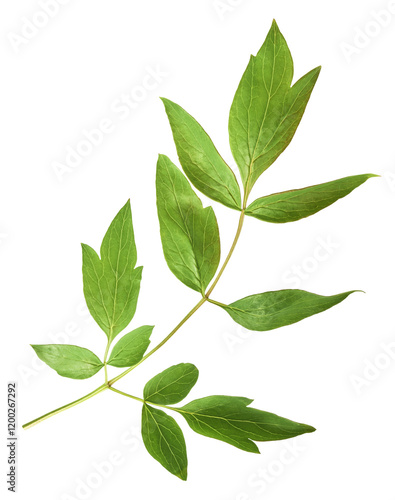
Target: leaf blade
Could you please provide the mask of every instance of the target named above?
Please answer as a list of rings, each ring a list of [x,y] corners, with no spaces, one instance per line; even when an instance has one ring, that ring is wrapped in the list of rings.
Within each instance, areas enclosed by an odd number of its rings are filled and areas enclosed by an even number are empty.
[[[210,137],[196,120],[179,105],[165,98],[161,98],[164,104],[171,128],[179,159],[185,173],[193,185],[208,197],[231,208],[240,210],[241,204],[240,190],[235,175],[219,154]]]
[[[84,293],[88,308],[92,316],[107,336],[110,342],[129,324],[135,313],[140,287],[142,267],[134,268],[137,258],[137,253],[134,238],[130,201],[128,200],[115,217],[105,235],[101,247],[101,259],[90,246],[82,243],[83,266],[82,264]]]
[[[308,73],[291,87],[293,76],[293,61],[288,46],[275,21],[272,26],[263,45],[256,56],[252,56],[236,91],[229,115],[229,136],[232,153],[239,168],[247,196],[258,178],[278,157],[287,147],[291,141],[301,120],[313,89],[320,73],[320,67],[316,68]]]
[[[188,466],[186,447],[184,437],[182,431],[175,420],[164,412],[148,405],[144,403],[142,411],[142,436],[145,447],[151,456],[170,472],[185,481],[187,478],[187,464]]]
[[[219,263],[220,253],[219,231],[215,215],[211,207],[203,208],[202,203],[190,186],[187,180],[179,169],[165,155],[159,155],[157,166],[156,188],[157,192],[157,206],[161,237],[164,255],[169,268],[177,278],[187,286],[199,292],[203,293],[215,273]]]
[[[306,433],[316,431],[313,427],[295,422],[276,415],[249,407],[253,400],[247,398],[228,396],[210,396],[195,400],[176,410],[183,416],[192,430],[204,436],[223,441],[245,451],[259,454],[259,450],[254,441],[271,441],[287,439]]]
[[[341,179],[303,188],[277,193],[259,198],[250,204],[245,211],[245,214],[266,222],[281,223],[293,222],[312,215],[329,206],[338,200],[346,196],[370,178],[377,177],[375,174],[364,174],[360,175],[350,176]]]
[[[167,405],[177,403],[185,398],[196,383],[199,375],[198,369],[193,364],[187,363],[180,363],[165,370],[155,376],[147,382],[144,388],[144,400],[150,403],[161,404]]]
[[[93,376],[104,366],[100,359],[92,352],[88,349],[77,346],[64,344],[39,344],[37,345],[32,345],[32,347],[39,358],[58,373],[61,376],[74,379],[85,379]]]
[[[266,331],[289,325],[300,321],[306,318],[324,311],[340,303],[356,291],[352,291],[330,296],[324,296],[296,289],[287,289],[271,292],[266,292],[259,294],[251,295],[227,305],[216,303],[221,307],[231,316],[234,321],[248,329],[258,331]]]
[[[124,367],[131,367],[138,363],[143,357],[150,343],[150,337],[154,327],[152,326],[142,326],[126,334],[117,342],[113,348],[107,363],[112,366],[123,368]]]
[[[103,267],[99,257],[92,247],[85,244],[81,244],[83,265],[82,264],[83,276],[83,286],[85,299],[90,313],[102,330],[108,335],[110,328],[110,317],[108,311],[111,307],[110,296],[109,292],[106,290],[107,284],[104,278]]]
[[[111,268],[114,274],[120,274],[127,268],[134,268],[137,261],[137,251],[135,242],[130,203],[129,199],[118,213],[111,223],[103,239],[100,250],[101,259]]]

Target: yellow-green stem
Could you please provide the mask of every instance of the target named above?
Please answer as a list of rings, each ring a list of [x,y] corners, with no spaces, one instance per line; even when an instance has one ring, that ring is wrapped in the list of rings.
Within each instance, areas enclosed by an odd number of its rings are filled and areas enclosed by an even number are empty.
[[[81,398],[59,408],[41,416],[41,417],[35,419],[21,426],[25,429],[27,429],[54,415],[55,415],[75,406],[89,399],[102,392],[108,388],[108,384],[103,384],[103,385]]]
[[[237,229],[235,237],[231,247],[225,260],[221,268],[209,289],[208,290],[205,295],[206,298],[208,298],[214,289],[222,275],[233,253],[239,239],[241,232],[244,220],[245,214],[244,215],[244,208],[241,212]]]
[[[116,377],[115,377],[107,382],[110,387],[116,382],[122,378],[133,370],[142,363],[153,354],[167,342],[183,325],[207,300],[204,296],[189,312],[177,325],[161,342],[150,351],[135,365],[129,368]]]
[[[107,385],[108,381],[107,362],[107,359],[110,345],[111,341],[110,342],[111,335],[108,340],[105,352],[103,361],[104,365],[105,377],[105,382]],[[112,330],[111,333],[112,334]]]

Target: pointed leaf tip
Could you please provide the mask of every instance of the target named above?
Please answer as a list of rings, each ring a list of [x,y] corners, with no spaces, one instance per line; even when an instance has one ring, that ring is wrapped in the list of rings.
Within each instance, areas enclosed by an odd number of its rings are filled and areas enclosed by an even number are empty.
[[[312,426],[306,425],[305,423],[305,433],[311,433],[316,432],[317,429]]]
[[[278,28],[278,24],[276,20],[276,19],[273,18],[271,27],[273,28],[277,28],[278,30],[279,26]]]

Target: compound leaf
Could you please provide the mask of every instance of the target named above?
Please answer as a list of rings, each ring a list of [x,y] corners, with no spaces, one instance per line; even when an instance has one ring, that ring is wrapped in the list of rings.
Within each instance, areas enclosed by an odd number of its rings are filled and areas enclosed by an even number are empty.
[[[255,441],[272,441],[286,439],[316,431],[313,427],[295,422],[264,411],[248,407],[253,402],[249,398],[226,396],[209,396],[191,402],[179,409],[175,409],[184,417],[191,428],[196,432],[204,436],[220,440],[232,445],[242,450],[254,453],[260,453]]]
[[[197,368],[193,364],[187,363],[180,363],[169,368],[160,373],[147,382],[144,388],[144,400],[153,403],[162,404],[166,405],[171,404],[178,403],[186,397],[197,381],[199,373]]]
[[[110,342],[129,324],[133,317],[136,309],[140,286],[142,271],[142,267],[135,268],[137,253],[134,238],[130,202],[128,201],[113,220],[103,240],[101,247],[101,259],[90,246],[82,244],[83,262],[83,273],[84,293],[88,308],[92,316],[107,336]]]
[[[160,155],[158,160],[157,167],[156,187],[157,191],[157,204],[161,238],[165,258],[170,269],[180,281],[189,287],[199,292],[203,293],[214,275],[218,266],[220,257],[220,245],[218,225],[213,209],[209,206],[204,209],[201,202],[180,170],[173,164],[167,156]]]
[[[231,151],[239,168],[247,196],[248,195],[259,176],[271,165],[290,143],[300,122],[320,72],[320,67],[314,69],[304,76],[291,87],[293,76],[293,62],[288,46],[275,21],[274,22],[263,45],[255,57],[251,56],[250,61],[237,89],[230,111],[229,122],[229,131]]]
[[[40,359],[62,376],[74,379],[85,379],[93,376],[104,366],[100,359],[92,352],[88,349],[73,345],[59,344],[44,344],[40,345],[32,345],[32,347]]]
[[[107,364],[117,367],[131,367],[138,363],[143,357],[150,343],[150,337],[154,327],[152,326],[142,326],[126,334],[117,342],[113,348]]]
[[[196,120],[179,105],[167,99],[162,98],[169,121],[180,162],[185,173],[193,185],[208,197],[231,208],[240,210],[241,204],[240,190],[235,175],[219,154],[212,141],[208,135]]]
[[[347,298],[353,291],[343,293],[331,296],[323,296],[301,290],[293,289],[286,289],[284,290],[274,291],[251,295],[227,305],[216,303],[226,311],[231,316],[233,320],[249,330],[264,331],[271,330],[295,323],[313,315],[324,311],[338,304]]]
[[[371,177],[377,177],[377,175],[371,174],[363,174],[348,177],[325,183],[304,188],[277,193],[260,198],[251,203],[244,212],[248,215],[263,221],[275,223],[284,223],[296,221],[312,215],[329,206],[341,198],[343,198]]]
[[[142,411],[142,436],[145,447],[152,457],[170,472],[185,481],[187,478],[187,455],[185,441],[182,431],[175,420],[164,412],[148,405],[144,403]]]

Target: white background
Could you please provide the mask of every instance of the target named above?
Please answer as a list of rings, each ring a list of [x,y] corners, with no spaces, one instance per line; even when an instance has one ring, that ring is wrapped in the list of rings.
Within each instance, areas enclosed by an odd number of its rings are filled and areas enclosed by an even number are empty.
[[[275,17],[293,53],[296,79],[320,63],[324,67],[301,125],[290,147],[257,183],[250,198],[361,173],[382,174],[326,210],[310,218],[288,225],[272,225],[247,219],[238,249],[212,298],[225,302],[263,291],[294,287],[328,295],[352,289],[364,289],[330,311],[276,331],[250,333],[237,326],[225,313],[208,304],[159,352],[118,386],[139,396],[146,380],[174,363],[193,362],[200,368],[200,379],[187,400],[212,394],[240,395],[255,398],[254,406],[317,427],[317,432],[288,441],[260,444],[261,455],[249,454],[193,433],[182,420],[188,449],[189,477],[186,484],[167,472],[147,454],[139,436],[140,404],[108,392],[24,432],[19,426],[19,498],[44,500],[157,498],[230,500],[347,499],[394,500],[394,361],[385,352],[385,345],[394,348],[394,213],[395,171],[394,160],[395,8],[389,1],[335,0],[328,2],[301,0],[148,1],[112,0],[65,1],[46,23],[39,1],[23,0],[1,3],[1,160],[0,203],[1,313],[4,379],[19,381],[19,425],[87,393],[102,383],[102,373],[82,382],[63,378],[37,361],[29,343],[66,342],[88,347],[102,356],[106,338],[86,314],[82,290],[80,241],[98,248],[109,223],[130,196],[140,264],[145,266],[138,311],[132,325],[156,324],[152,341],[157,344],[198,300],[197,294],[183,286],[168,270],[161,249],[155,203],[154,181],[157,153],[163,153],[178,161],[160,96],[165,96],[184,106],[208,131],[220,152],[233,166],[227,136],[228,110],[250,54],[258,51]],[[68,173],[55,175],[54,162],[64,163],[68,148],[75,148],[84,139],[83,130],[96,129],[102,119],[112,120],[113,131]],[[224,256],[237,226],[238,214],[204,198],[204,203],[213,203],[220,226]],[[126,117],[116,106],[125,93],[141,99]],[[20,40],[32,20],[46,25],[29,32],[30,39]],[[3,412],[3,458],[5,463],[5,421]],[[303,278],[295,277],[295,266],[301,266]],[[158,70],[157,83],[146,75]]]

